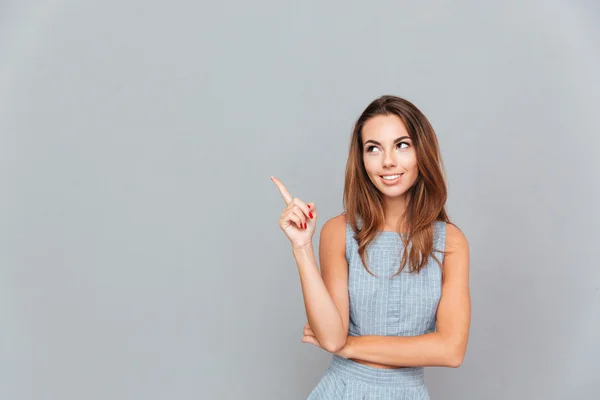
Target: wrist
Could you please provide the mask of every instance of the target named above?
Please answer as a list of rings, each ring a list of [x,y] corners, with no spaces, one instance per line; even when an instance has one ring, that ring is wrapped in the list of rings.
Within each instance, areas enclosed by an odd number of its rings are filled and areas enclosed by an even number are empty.
[[[299,245],[301,246],[293,245],[292,246],[292,251],[295,253],[313,253],[313,247],[312,242],[305,245]]]

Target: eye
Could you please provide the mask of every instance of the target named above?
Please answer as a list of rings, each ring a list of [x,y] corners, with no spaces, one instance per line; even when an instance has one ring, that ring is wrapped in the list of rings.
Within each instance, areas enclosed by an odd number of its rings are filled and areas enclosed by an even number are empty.
[[[372,145],[370,145],[365,148],[365,149],[367,153],[373,152],[374,149],[377,149],[377,147]],[[402,150],[402,145],[406,145],[407,146],[403,148],[405,148],[410,147],[410,143],[406,142],[399,142],[397,145],[398,147],[399,145]]]

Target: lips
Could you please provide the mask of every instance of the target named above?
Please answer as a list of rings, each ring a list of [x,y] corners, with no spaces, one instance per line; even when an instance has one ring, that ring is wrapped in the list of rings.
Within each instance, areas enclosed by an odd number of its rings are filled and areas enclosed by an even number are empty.
[[[403,174],[390,174],[386,175],[380,176],[381,179],[384,184],[389,185],[393,185],[399,182],[400,181]],[[397,176],[397,178],[391,180],[382,178],[385,176]]]

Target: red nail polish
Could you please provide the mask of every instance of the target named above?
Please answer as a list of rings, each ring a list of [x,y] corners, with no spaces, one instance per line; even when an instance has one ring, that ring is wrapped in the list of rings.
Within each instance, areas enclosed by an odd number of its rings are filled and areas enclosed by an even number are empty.
[[[307,226],[305,222],[304,225],[304,229],[307,229]]]
[[[309,212],[309,216],[312,220],[313,218],[313,216],[311,212]]]
[[[311,208],[309,204],[308,206],[309,210]]]

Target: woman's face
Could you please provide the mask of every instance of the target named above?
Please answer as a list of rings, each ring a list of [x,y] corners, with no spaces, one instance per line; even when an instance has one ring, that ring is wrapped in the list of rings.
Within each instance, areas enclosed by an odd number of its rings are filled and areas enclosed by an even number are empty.
[[[391,114],[389,115],[378,115],[368,120],[364,125],[362,130],[363,152],[363,160],[366,171],[371,181],[383,195],[389,198],[393,198],[404,195],[415,182],[418,176],[417,157],[413,143],[403,122],[398,116]]]

